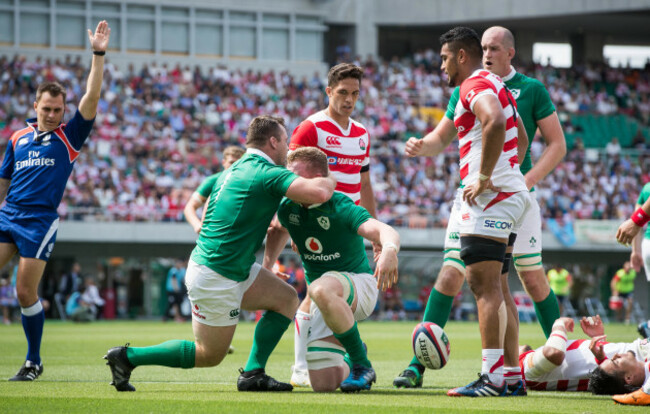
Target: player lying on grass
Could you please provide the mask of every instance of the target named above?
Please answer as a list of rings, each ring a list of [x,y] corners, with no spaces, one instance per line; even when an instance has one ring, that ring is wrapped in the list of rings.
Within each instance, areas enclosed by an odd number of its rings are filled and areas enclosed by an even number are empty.
[[[310,317],[311,325],[307,338],[307,361],[310,383],[315,391],[330,392],[340,387],[343,392],[354,392],[369,390],[376,377],[357,327],[357,321],[366,319],[374,310],[379,288],[384,290],[398,281],[398,264],[399,234],[391,227],[374,219],[365,208],[358,206],[346,195],[335,192],[330,200],[322,204],[299,203],[285,198],[278,209],[278,219],[269,230],[263,266],[270,268],[277,259],[290,236],[298,249],[309,285],[308,294],[311,299]],[[304,178],[324,177],[328,175],[328,159],[324,152],[314,147],[301,147],[290,153],[288,159],[288,169]],[[364,246],[363,238],[382,246],[373,277]]]
[[[642,361],[646,359],[650,346],[647,339],[638,339],[629,343],[609,343],[605,341],[604,326],[599,316],[581,319],[580,324],[582,331],[592,339],[568,340],[568,332],[573,332],[574,322],[571,318],[558,318],[554,324],[551,333],[545,345],[533,351],[528,345],[521,346],[520,365],[528,388],[532,390],[563,391],[591,391],[597,394],[613,394],[629,392],[641,386],[644,380]],[[631,366],[630,357],[639,363],[641,368],[636,371],[630,371],[624,382],[618,380],[620,363],[625,363],[624,368]]]

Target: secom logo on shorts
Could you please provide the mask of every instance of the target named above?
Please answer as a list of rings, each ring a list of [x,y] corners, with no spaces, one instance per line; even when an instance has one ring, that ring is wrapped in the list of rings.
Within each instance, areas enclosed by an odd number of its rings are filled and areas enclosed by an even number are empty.
[[[505,230],[511,230],[513,226],[513,223],[508,221],[494,220],[490,219],[486,219],[484,222],[484,228],[491,228]]]

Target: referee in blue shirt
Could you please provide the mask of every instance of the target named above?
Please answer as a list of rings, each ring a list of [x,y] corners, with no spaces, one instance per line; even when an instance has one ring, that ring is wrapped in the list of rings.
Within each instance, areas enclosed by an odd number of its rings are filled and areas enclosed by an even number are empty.
[[[0,211],[0,268],[5,266],[16,253],[20,255],[16,287],[27,344],[26,361],[18,372],[10,381],[34,381],[43,371],[40,350],[44,321],[44,311],[38,296],[38,287],[55,242],[59,221],[56,209],[61,201],[66,184],[79,153],[92,128],[101,91],[104,67],[104,56],[109,42],[110,30],[106,21],[101,21],[94,32],[87,30],[93,52],[92,63],[85,94],[81,99],[75,114],[67,124],[62,123],[65,111],[66,91],[58,82],[47,82],[38,86],[34,107],[37,117],[26,121],[26,127],[13,133],[7,147],[4,159],[0,168],[0,202],[7,201]]]

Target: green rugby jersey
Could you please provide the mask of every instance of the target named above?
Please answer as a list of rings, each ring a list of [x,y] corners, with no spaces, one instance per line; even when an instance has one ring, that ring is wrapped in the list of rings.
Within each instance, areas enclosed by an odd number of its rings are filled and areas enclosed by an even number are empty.
[[[523,121],[529,140],[528,145],[524,159],[520,164],[520,171],[525,175],[532,167],[532,163],[530,155],[530,149],[537,127],[537,122],[547,117],[555,112],[555,108],[545,87],[540,81],[526,76],[517,72],[512,67],[510,73],[502,79],[515,99],[517,104],[517,111]],[[451,95],[445,116],[453,121],[455,109],[459,98],[459,87],[456,87]]]
[[[245,156],[219,177],[214,188],[214,196],[209,200],[204,221],[196,246],[191,255],[191,260],[208,267],[226,278],[237,281],[242,281],[248,278],[250,269],[255,261],[255,253],[261,246],[269,225],[283,197],[291,184],[298,176],[289,171],[285,167],[273,164],[270,158],[260,150],[248,149]]]
[[[642,206],[650,197],[650,183],[646,183],[648,184],[645,184],[641,192],[638,197],[637,204]],[[650,239],[650,226],[647,226],[644,234],[644,238],[649,239]]]
[[[357,232],[359,227],[373,217],[362,207],[358,206],[346,195],[335,192],[331,199],[323,204],[306,207],[286,198],[282,202],[278,210],[278,218],[280,222],[288,231],[299,251],[308,283],[312,282],[328,271],[334,271],[360,273],[372,273],[367,257],[363,239]]]
[[[222,172],[220,172],[209,176],[204,179],[196,190],[196,192],[205,198],[208,198],[210,195],[214,186]]]

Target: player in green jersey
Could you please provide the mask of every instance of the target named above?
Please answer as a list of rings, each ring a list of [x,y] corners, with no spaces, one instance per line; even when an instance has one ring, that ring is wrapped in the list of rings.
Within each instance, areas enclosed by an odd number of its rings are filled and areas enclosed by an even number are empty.
[[[113,384],[118,391],[135,391],[129,381],[132,370],[140,365],[158,365],[180,368],[208,367],[218,365],[226,355],[242,310],[267,310],[256,327],[249,359],[237,382],[239,391],[292,391],[292,385],[279,382],[267,375],[264,370],[267,360],[289,325],[299,303],[295,290],[266,269],[255,263],[255,253],[261,246],[271,220],[284,196],[301,203],[323,203],[331,198],[337,181],[330,176],[310,179],[299,177],[285,168],[288,148],[287,135],[282,117],[260,116],[253,119],[248,129],[245,156],[220,177],[215,185],[214,196],[210,198],[197,244],[190,258],[185,280],[192,307],[192,324],[195,341],[173,340],[158,345],[138,348],[125,346],[110,348],[105,357],[112,373]]]
[[[566,153],[565,139],[554,107],[543,84],[516,72],[511,65],[515,52],[513,33],[502,27],[490,27],[484,34],[482,40],[484,67],[502,78],[516,100],[518,111],[531,143],[538,127],[547,145],[538,162],[533,167],[530,158],[530,145],[526,150],[520,168],[530,189],[559,163]],[[538,318],[546,336],[550,334],[554,321],[560,316],[556,297],[550,289],[541,263],[541,218],[538,205],[532,196],[533,202],[517,235],[512,254],[515,267],[527,291],[533,300]],[[445,239],[444,262],[425,309],[424,320],[433,322],[444,327],[448,319],[453,299],[461,289],[464,280],[465,266],[460,257],[460,244],[457,230],[449,226]],[[422,139],[410,138],[406,144],[405,152],[406,156],[434,156],[440,153],[449,145],[456,135],[453,119],[459,93],[457,87],[451,97],[446,113],[434,130]],[[414,357],[409,366],[394,381],[395,387],[421,387],[424,367]],[[518,377],[516,342],[506,346],[506,375],[511,384],[523,384]],[[516,318],[509,318],[508,330],[512,331],[518,329]],[[514,334],[505,338],[517,338]],[[511,392],[517,392],[512,385]]]
[[[189,199],[184,208],[184,215],[186,220],[192,227],[197,234],[201,231],[202,219],[198,217],[197,210],[205,205],[213,189],[215,184],[222,172],[229,168],[245,154],[245,150],[237,145],[231,145],[224,149],[221,162],[223,170],[215,174],[206,177]],[[234,352],[234,347],[230,346],[228,352],[230,354]],[[203,212],[205,213],[205,208]]]
[[[186,220],[192,227],[197,234],[201,229],[202,219],[196,214],[199,208],[203,207],[211,193],[215,183],[220,175],[244,155],[245,150],[239,146],[233,145],[225,148],[223,152],[222,163],[223,170],[204,179],[188,201],[184,209],[184,215]]]
[[[365,319],[374,311],[379,288],[385,290],[398,280],[398,264],[399,234],[391,227],[374,219],[365,208],[356,205],[347,195],[336,192],[328,202],[321,204],[299,203],[285,198],[278,209],[278,223],[269,231],[265,253],[264,266],[271,267],[291,236],[300,254],[309,286],[308,293],[311,299],[311,324],[307,340],[307,358],[311,386],[316,392],[331,392],[340,387],[343,392],[353,392],[369,389],[376,376],[360,337],[356,321]],[[328,175],[328,160],[324,152],[314,147],[301,147],[289,154],[288,169],[305,178],[321,177]],[[373,277],[369,264],[363,238],[382,246]]]
[[[640,270],[642,266],[645,266],[645,272],[649,282],[650,280],[650,228],[647,228],[642,236],[640,231],[634,238],[632,244],[632,252],[630,257],[630,261],[634,269],[638,271]],[[650,183],[644,184],[644,186],[637,200],[635,208],[638,211],[650,198]]]

